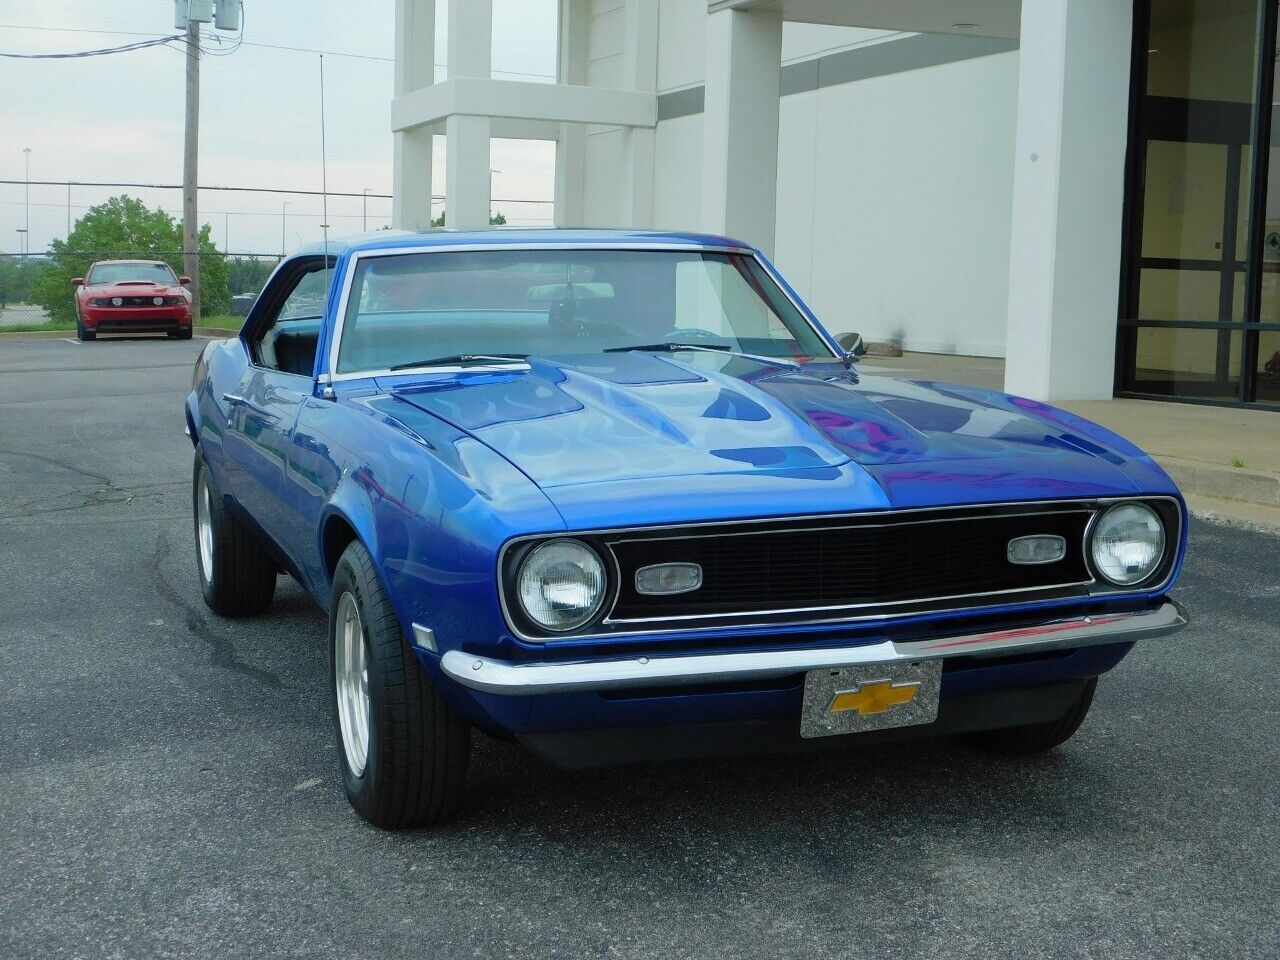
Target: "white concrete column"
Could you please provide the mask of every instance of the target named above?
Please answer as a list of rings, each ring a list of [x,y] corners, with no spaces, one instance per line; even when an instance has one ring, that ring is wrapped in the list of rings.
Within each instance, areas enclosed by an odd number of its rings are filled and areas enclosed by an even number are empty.
[[[1037,0],[1022,3],[1005,380],[1005,390],[1040,400],[1112,397],[1121,257],[1122,211],[1128,124],[1128,99],[1132,30],[1132,4],[1100,0]]]
[[[392,226],[403,229],[429,228],[432,166],[432,137],[429,129],[424,127],[394,132]],[[435,0],[395,0],[395,60],[394,89],[397,97],[434,83]]]
[[[655,129],[651,127],[627,127],[622,132],[622,163],[619,187],[619,226],[641,229],[653,226],[655,142]],[[658,5],[656,0],[627,0],[624,10],[623,77],[624,88],[647,93],[656,92],[658,33]]]
[[[707,21],[705,104],[703,117],[702,228],[709,232],[731,236],[770,252],[775,238],[779,92],[781,65],[782,17],[778,11],[725,9],[709,14]]]
[[[563,123],[559,125],[555,156],[554,219],[555,226],[584,226],[584,191],[586,171],[586,128],[584,124]],[[587,54],[589,42],[590,8],[588,0],[559,0],[559,22],[557,84],[585,85],[587,77]]]
[[[490,212],[490,121],[488,117],[453,115],[446,119],[446,173],[445,196],[446,225],[466,229],[488,227]],[[448,78],[489,78],[491,73],[492,0],[448,0]]]

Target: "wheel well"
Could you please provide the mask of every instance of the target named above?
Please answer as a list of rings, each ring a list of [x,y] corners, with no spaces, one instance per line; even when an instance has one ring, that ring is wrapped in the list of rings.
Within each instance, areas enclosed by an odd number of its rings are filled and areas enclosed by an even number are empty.
[[[184,407],[184,413],[186,421],[188,434],[193,446],[198,446],[199,440],[196,430],[195,424],[189,409]]]
[[[338,515],[333,515],[326,520],[322,534],[322,549],[326,570],[331,580],[335,570],[337,562],[347,547],[357,539],[356,531],[345,519]]]

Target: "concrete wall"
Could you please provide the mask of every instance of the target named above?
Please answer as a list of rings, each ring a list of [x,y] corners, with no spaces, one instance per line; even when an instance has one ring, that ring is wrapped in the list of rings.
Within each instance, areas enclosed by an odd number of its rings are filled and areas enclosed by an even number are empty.
[[[1011,51],[784,95],[781,100],[775,261],[824,321],[835,331],[858,330],[870,339],[898,339],[910,350],[1003,356],[1006,318],[1018,53]],[[696,112],[659,122],[656,135],[654,226],[697,230],[701,187],[702,116]],[[702,78],[705,15],[684,0],[667,0],[660,7],[658,89],[673,104],[677,92],[698,93]],[[783,41],[784,63],[804,63],[835,52],[902,40],[900,33],[786,23]],[[609,161],[602,142],[593,141],[595,158],[588,165],[594,180],[588,185],[588,220],[601,223],[609,210]]]

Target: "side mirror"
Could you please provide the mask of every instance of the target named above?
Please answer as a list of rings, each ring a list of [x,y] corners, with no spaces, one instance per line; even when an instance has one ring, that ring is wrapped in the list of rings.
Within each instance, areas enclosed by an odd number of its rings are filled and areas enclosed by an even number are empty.
[[[77,277],[72,279],[71,283],[73,287],[78,287],[84,284],[84,277]]]
[[[859,333],[846,333],[837,337],[837,341],[844,350],[846,360],[853,361],[865,355],[867,351],[863,339]]]
[[[191,277],[187,276],[179,276],[179,283],[182,285],[188,285],[192,283]]]

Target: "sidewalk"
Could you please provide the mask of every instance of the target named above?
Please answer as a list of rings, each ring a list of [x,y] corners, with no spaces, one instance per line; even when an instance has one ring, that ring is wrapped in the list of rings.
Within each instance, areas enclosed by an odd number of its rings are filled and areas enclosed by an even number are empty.
[[[1280,412],[1125,399],[1093,401],[1066,401],[1055,404],[1103,425],[1124,436],[1155,457],[1185,493],[1194,512],[1217,519],[1280,529]],[[909,353],[899,358],[864,358],[860,363],[865,369],[902,377],[940,380],[1002,390],[1004,362],[1000,359]]]

